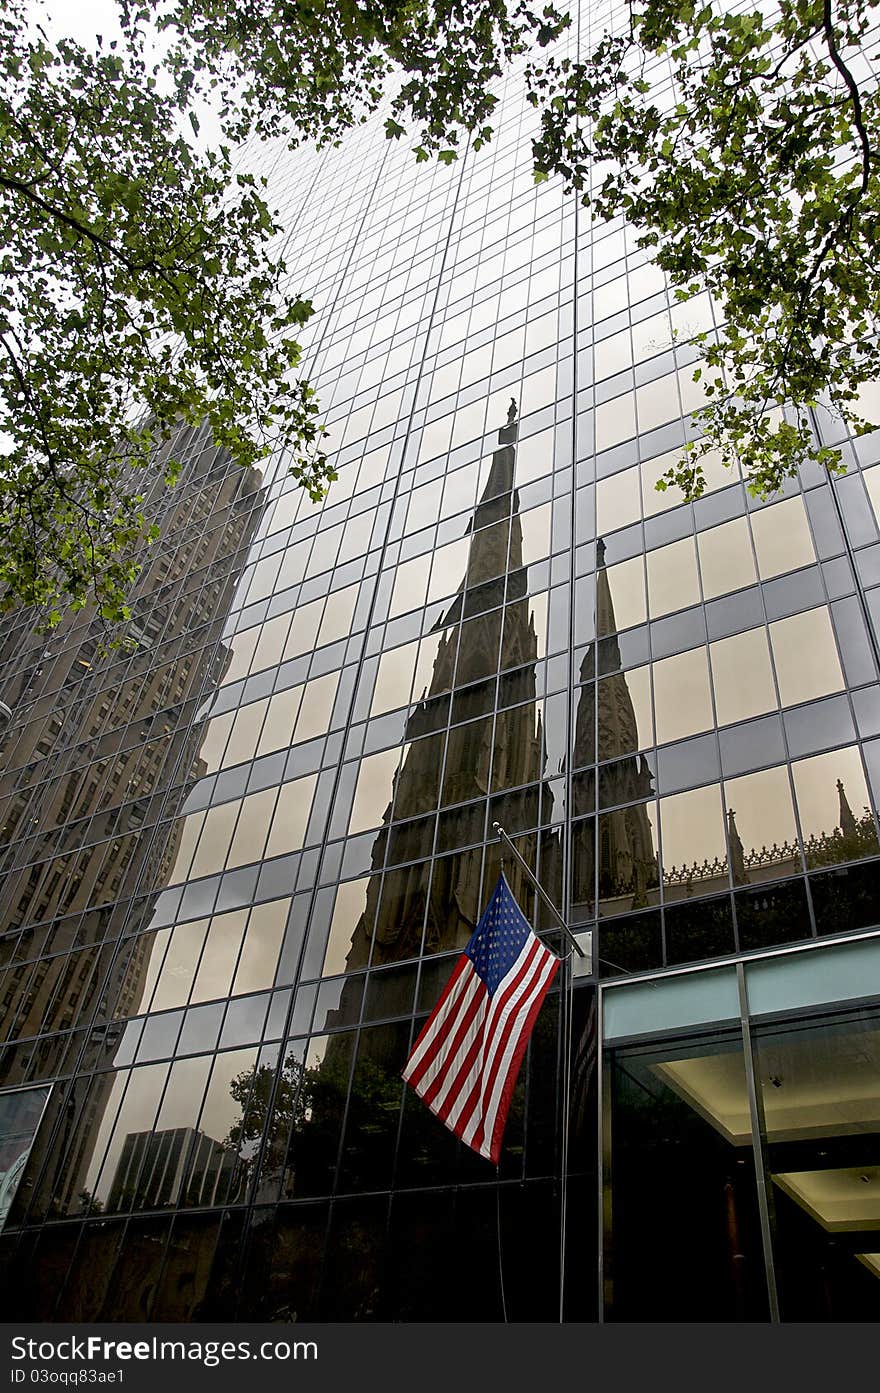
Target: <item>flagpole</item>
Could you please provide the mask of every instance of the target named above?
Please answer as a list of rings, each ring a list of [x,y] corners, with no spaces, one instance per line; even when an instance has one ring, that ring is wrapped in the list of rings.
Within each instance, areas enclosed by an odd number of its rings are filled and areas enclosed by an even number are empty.
[[[524,859],[506,832],[499,823],[495,822],[492,827],[498,834],[499,840],[505,845],[544,904],[549,910],[563,932],[567,937],[572,945],[574,951],[582,958],[586,956],[572,931],[544,890]]]

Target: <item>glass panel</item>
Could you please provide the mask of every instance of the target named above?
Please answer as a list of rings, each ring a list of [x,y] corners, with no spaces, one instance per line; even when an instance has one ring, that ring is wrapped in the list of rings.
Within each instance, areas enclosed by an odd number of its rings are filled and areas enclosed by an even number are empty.
[[[466,572],[470,542],[470,538],[463,538],[438,549],[434,554],[429,585],[427,592],[427,603],[432,603],[454,593],[461,584]]]
[[[192,1002],[217,999],[228,995],[238,957],[247,918],[247,910],[216,916],[211,920],[197,976],[192,991]]]
[[[640,467],[642,490],[642,501],[644,516],[648,518],[681,504],[683,496],[678,488],[672,487],[659,491],[656,486],[668,469],[676,464],[681,457],[681,450],[673,450],[642,463]]]
[[[725,788],[730,867],[735,886],[793,874],[802,869],[787,767],[770,769],[726,782]]]
[[[687,607],[699,601],[700,595],[694,541],[689,537],[682,540],[648,553],[647,560],[648,602],[651,615],[655,618],[663,614]]]
[[[248,673],[253,655],[260,633],[259,628],[251,628],[226,640],[226,648],[229,655],[229,664],[224,673],[222,681],[224,685],[240,679]]]
[[[316,646],[326,645],[350,633],[355,606],[360,590],[359,583],[329,594],[319,631]]]
[[[182,1177],[181,1163],[194,1136],[192,1127],[200,1108],[211,1064],[210,1058],[201,1057],[177,1061],[172,1066],[153,1134],[147,1132],[131,1133],[125,1138],[112,1185],[108,1208],[159,1208],[177,1203]]]
[[[223,760],[224,767],[233,765],[251,759],[255,752],[260,731],[269,703],[268,698],[242,707],[236,714],[233,727]]]
[[[680,415],[679,396],[677,386],[677,375],[667,375],[637,388],[636,394],[639,425],[640,432],[644,433]]]
[[[597,406],[595,413],[595,451],[600,452],[636,435],[635,399],[630,392]]]
[[[191,874],[193,878],[221,870],[224,866],[236,819],[241,806],[241,802],[231,802],[220,807],[209,809],[205,817],[203,829],[198,848],[192,865]]]
[[[651,745],[653,741],[652,713],[650,683],[650,667],[645,666],[600,679],[598,686],[598,739],[600,760],[614,758]],[[584,752],[577,751],[577,763],[588,762],[579,756]],[[578,718],[578,732],[581,728],[579,707]],[[580,701],[585,702],[587,688]],[[584,718],[588,715],[585,705]],[[585,752],[589,755],[589,744]],[[591,731],[588,738],[591,743]]]
[[[195,978],[208,924],[206,919],[175,926],[170,932],[170,942],[159,972],[155,993],[151,1003],[145,993],[144,1001],[152,1010],[183,1005],[187,1002],[192,984]],[[152,952],[157,953],[159,945],[155,944]]]
[[[597,481],[596,488],[597,529],[600,536],[638,520],[641,515],[639,469],[634,467]]]
[[[357,931],[363,935],[366,931],[364,920],[367,904],[368,887],[373,883],[374,893],[378,894],[378,887],[369,878],[365,877],[342,884],[338,888],[323,965],[322,976],[329,976],[346,971],[348,958]],[[369,951],[369,933],[363,959],[365,962]]]
[[[841,690],[844,684],[828,610],[822,607],[770,624],[769,628],[782,705],[788,706]]]
[[[697,535],[703,591],[706,600],[755,583],[757,578],[747,521],[743,516]]]
[[[720,790],[717,785],[707,787],[668,797],[660,800],[664,895],[666,899],[689,898],[695,894],[706,894],[728,888],[726,849]]]
[[[256,1049],[245,1049],[227,1052],[216,1056],[196,1132],[190,1146],[184,1196],[184,1202],[191,1205],[205,1205],[244,1200],[251,1164],[257,1152],[265,1120],[265,1102],[259,1087]]]
[[[803,500],[798,496],[752,513],[751,520],[760,576],[765,580],[771,577],[815,562],[815,555]]]
[[[200,812],[179,821],[174,829],[179,832],[180,839],[176,857],[169,878],[169,883],[174,884],[187,878],[192,858],[193,851],[197,842],[206,818],[206,813]]]
[[[321,599],[298,607],[295,613],[283,654],[284,661],[314,649],[325,602]]]
[[[880,939],[869,939],[865,941],[826,947],[747,965],[746,976],[750,1015],[762,1015],[855,1000],[867,995],[880,996]]]
[[[301,849],[304,844],[317,778],[316,774],[311,776],[283,784],[278,793],[278,801],[274,813],[270,835],[265,850],[266,858]]]
[[[876,854],[880,850],[858,749],[849,747],[795,763],[792,767],[807,866],[811,868],[853,860]]]
[[[116,1202],[115,1182],[125,1146],[132,1147],[138,1134],[152,1131],[157,1111],[169,1070],[168,1064],[156,1064],[108,1076],[102,1083],[113,1082],[105,1094],[106,1104],[98,1126],[83,1188],[89,1204],[97,1203],[105,1210],[110,1207],[111,1194]],[[123,1161],[122,1176],[126,1168]]]
[[[381,824],[391,800],[393,778],[401,759],[400,749],[392,749],[368,757],[361,761],[348,829],[350,835]]]
[[[656,806],[652,803],[641,803],[604,814],[598,820],[598,876],[599,910],[602,915],[612,915],[644,907],[657,902],[658,868],[656,826]],[[576,895],[587,902],[591,897],[591,867],[587,858],[582,855],[576,858],[576,882],[584,886]],[[580,849],[585,850],[590,843],[584,841]]]
[[[272,985],[290,906],[290,900],[273,900],[271,904],[258,904],[251,912],[235,975],[233,992],[257,992],[261,988]]]
[[[599,570],[597,581],[598,632],[600,637],[645,621],[646,607],[643,557],[639,556],[628,561]],[[608,589],[603,595],[603,583]]]
[[[252,665],[252,669],[255,673],[280,662],[293,617],[291,613],[286,613],[266,622],[259,630],[259,637]]]
[[[880,1270],[877,1235],[880,1224],[880,1104],[876,1081],[880,1072],[880,1010],[869,1008],[822,1020],[755,1028],[756,1069],[762,1101],[768,1175],[774,1216],[773,1235],[781,1318],[786,1321],[876,1321],[880,1313]],[[800,955],[824,966],[833,960],[830,952]],[[877,953],[857,966],[877,976]]]
[[[269,699],[268,703],[258,703],[265,708],[265,719],[256,749],[256,754],[260,756],[289,746],[303,694],[306,689],[304,685],[280,692]]]
[[[739,1030],[612,1053],[610,1064],[611,1148],[610,1235],[613,1281],[608,1287],[608,1317],[615,1321],[743,1321],[768,1319],[746,1080]],[[706,995],[710,980],[726,980],[711,972],[687,979],[695,991]],[[730,972],[732,1003],[736,1001],[735,976]],[[606,1010],[618,992],[605,994]],[[650,999],[643,994],[644,1005],[651,1014]]]
[[[658,744],[676,740],[709,728],[714,724],[712,712],[707,655],[703,647],[656,662],[653,667],[655,711]]]
[[[199,746],[199,758],[204,764],[206,773],[214,772],[221,767],[221,762],[226,743],[235,718],[236,712],[228,712],[209,721],[205,724],[205,732]]]
[[[324,676],[310,681],[306,686],[302,702],[290,742],[292,744],[304,742],[324,733],[329,729],[339,680],[339,672],[332,672]]]
[[[228,862],[230,867],[255,861],[261,858],[278,791],[275,787],[246,797],[241,804],[241,812],[230,848]]]
[[[548,555],[550,550],[551,506],[548,502],[541,507],[531,510],[520,515],[522,530],[522,565],[530,565]],[[511,554],[511,566],[516,562],[516,556]]]
[[[382,654],[377,671],[370,711],[371,716],[408,704],[411,692],[413,674],[420,644],[416,641]]]
[[[450,687],[452,663],[446,664],[450,675],[445,681],[440,673],[435,673],[435,666],[441,642],[444,638],[444,633],[429,634],[421,640],[413,681],[413,701],[419,701],[424,697],[429,688],[434,696]]]
[[[432,556],[426,554],[402,563],[397,567],[389,610],[389,618],[413,609],[422,608],[426,602],[427,588]]]
[[[727,725],[776,709],[777,701],[766,631],[761,627],[712,643],[709,647],[718,724]]]
[[[740,1012],[735,968],[726,967],[686,974],[650,982],[607,986],[603,998],[603,1033],[606,1042],[633,1036],[651,1035],[700,1024],[739,1018]]]

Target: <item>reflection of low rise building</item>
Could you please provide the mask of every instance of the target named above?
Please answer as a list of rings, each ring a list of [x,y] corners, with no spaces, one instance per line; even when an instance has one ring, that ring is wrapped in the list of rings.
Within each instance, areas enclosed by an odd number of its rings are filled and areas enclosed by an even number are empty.
[[[192,1205],[210,1205],[227,1198],[231,1176],[238,1164],[238,1152],[192,1128],[175,1128],[157,1132],[130,1133],[124,1139],[121,1153],[110,1188],[106,1207],[109,1212],[139,1208],[163,1208],[180,1201],[185,1183],[187,1202]]]

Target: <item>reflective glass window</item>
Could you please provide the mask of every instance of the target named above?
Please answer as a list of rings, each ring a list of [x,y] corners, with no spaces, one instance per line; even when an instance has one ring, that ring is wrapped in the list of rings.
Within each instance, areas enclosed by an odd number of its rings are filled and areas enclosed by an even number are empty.
[[[725,790],[730,862],[734,885],[744,885],[800,872],[801,864],[787,767],[776,767],[725,782]]]
[[[696,561],[696,553],[693,538],[687,537],[682,540],[649,552],[647,558],[648,605],[651,616],[655,617],[696,604],[699,599],[699,584]]]
[[[653,667],[655,713],[658,744],[680,739],[713,726],[708,664],[705,649],[699,648],[656,662]]]
[[[707,600],[719,595],[754,584],[757,578],[747,519],[742,517],[702,532],[697,536],[703,593]]]
[[[792,767],[799,816],[808,868],[857,859],[879,852],[877,836],[858,748],[853,746],[794,763]]]
[[[662,844],[663,880],[666,898],[689,897],[694,894],[708,893],[727,887],[727,860],[720,788],[716,784],[660,799],[660,821]]]
[[[777,703],[766,630],[762,627],[709,644],[718,725],[727,725],[776,709]]]
[[[751,522],[761,579],[766,579],[814,562],[815,555],[803,500],[798,496],[751,513]]]
[[[821,607],[769,624],[770,638],[779,686],[780,698],[784,707],[842,690],[844,684],[828,609]]]
[[[265,857],[271,857],[300,849],[304,844],[317,778],[316,774],[280,785],[268,841],[265,848]]]

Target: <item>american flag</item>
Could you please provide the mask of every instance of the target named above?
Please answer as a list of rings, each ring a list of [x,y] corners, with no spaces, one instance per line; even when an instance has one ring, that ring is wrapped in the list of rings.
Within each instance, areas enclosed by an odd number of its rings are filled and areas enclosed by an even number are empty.
[[[538,940],[521,911],[502,872],[481,919],[455,967],[445,989],[416,1042],[402,1076],[434,1114],[463,1142],[493,1163],[498,1161],[506,1118],[525,1049],[538,1012],[559,965],[559,959]]]

